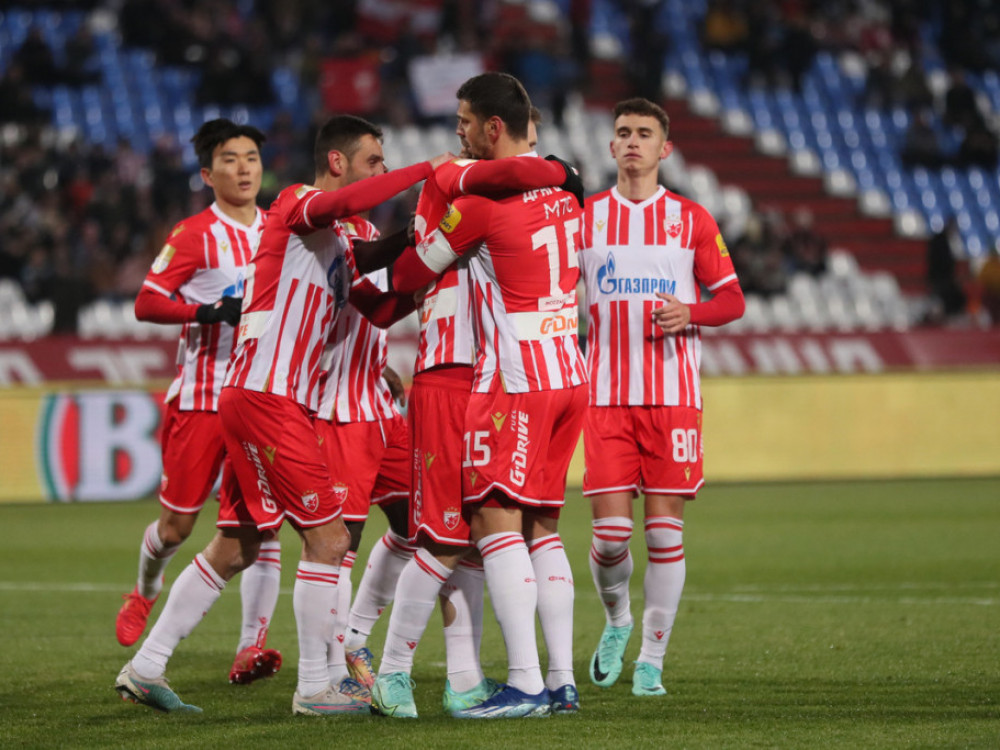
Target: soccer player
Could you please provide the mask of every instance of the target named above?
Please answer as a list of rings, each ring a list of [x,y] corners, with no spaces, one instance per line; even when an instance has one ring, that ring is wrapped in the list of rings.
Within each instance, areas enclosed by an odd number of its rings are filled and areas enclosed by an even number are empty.
[[[224,437],[243,496],[233,511],[241,525],[221,527],[211,542],[183,572],[171,590],[164,610],[137,654],[120,672],[115,686],[123,697],[165,711],[201,711],[181,701],[163,678],[167,662],[180,641],[189,634],[220,595],[228,579],[255,561],[264,536],[287,518],[303,540],[293,597],[299,641],[298,682],[292,704],[294,714],[333,715],[369,710],[367,705],[331,687],[327,667],[330,614],[336,605],[340,562],[349,545],[340,500],[334,490],[312,419],[318,406],[322,355],[331,327],[345,303],[356,268],[347,235],[338,219],[364,212],[430,175],[434,167],[453,157],[449,154],[332,191],[331,144],[336,138],[340,121],[335,118],[320,129],[315,146],[316,184],[286,187],[272,205],[259,248],[248,271],[237,343],[218,403]],[[394,255],[376,251],[359,254],[357,268],[366,273],[392,261]],[[358,139],[364,143],[375,137],[364,133]]]
[[[387,370],[387,333],[382,329],[416,309],[412,294],[401,298],[388,292],[388,273],[381,269],[354,279],[347,304],[331,331],[325,356],[330,362],[322,380],[316,428],[325,453],[335,492],[343,499],[343,516],[352,539],[340,567],[335,623],[330,645],[328,668],[331,682],[342,692],[370,702],[369,687],[349,676],[343,639],[351,606],[351,573],[371,504],[381,506],[391,525],[382,540],[399,554],[375,555],[366,571],[363,588],[359,592],[359,608],[365,612],[374,609],[377,620],[379,604],[371,605],[372,590],[393,590],[402,563],[413,553],[407,542],[407,503],[410,473],[409,439],[406,424],[395,404],[395,395],[386,377],[398,383],[398,376]],[[329,142],[331,186],[337,189],[386,172],[379,128],[359,118],[341,116],[337,139]],[[363,216],[353,216],[340,221],[353,245],[379,240],[378,230]],[[382,241],[395,244],[400,252],[408,244],[408,233],[403,231]]]
[[[564,501],[566,471],[580,431],[586,401],[584,360],[575,342],[577,265],[576,256],[581,214],[573,195],[549,186],[494,200],[467,195],[454,200],[441,222],[413,249],[408,249],[394,266],[393,286],[400,291],[416,290],[436,279],[462,257],[467,256],[473,328],[477,351],[471,383],[466,372],[438,371],[439,387],[471,391],[464,419],[461,469],[465,512],[444,492],[424,520],[441,524],[441,532],[425,525],[424,532],[436,542],[468,517],[469,532],[484,560],[485,576],[506,643],[509,662],[508,684],[475,706],[451,712],[460,717],[511,717],[548,714],[552,698],[548,689],[576,698],[572,669],[572,575],[557,532],[558,512]],[[489,73],[468,80],[458,91],[458,133],[467,154],[489,160],[531,153],[528,137],[530,102],[519,81],[507,74]],[[386,654],[372,693],[374,707],[389,715],[416,716],[408,672],[387,641]],[[443,564],[444,556],[418,552],[415,559],[440,586],[455,565]],[[538,604],[550,656],[548,681],[542,679],[535,639],[535,611]],[[422,464],[430,474],[445,456],[424,451]],[[456,294],[435,301],[429,313],[454,306]],[[410,623],[421,633],[429,615],[426,604],[421,623]],[[414,481],[415,500],[422,487]]]
[[[165,568],[189,534],[222,468],[226,454],[217,409],[225,370],[235,342],[234,328],[239,322],[246,269],[256,251],[265,217],[256,204],[262,176],[260,147],[266,136],[258,129],[222,118],[204,123],[192,139],[201,168],[201,178],[213,191],[215,200],[208,208],[176,225],[144,281],[134,307],[137,319],[166,324],[182,324],[177,375],[166,394],[166,412],[162,434],[163,473],[159,496],[161,507],[160,517],[146,528],[140,549],[138,582],[117,615],[116,634],[122,646],[131,646],[142,636],[152,607],[162,588]],[[242,576],[243,626],[229,681],[243,684],[275,673],[281,664],[280,652],[265,647],[267,631],[277,600],[280,578],[280,545],[275,537],[263,542],[261,556]],[[224,509],[232,502],[228,494],[238,490],[227,466],[218,501]]]
[[[590,402],[584,429],[585,458],[584,493],[592,503],[593,527],[590,568],[606,614],[606,626],[590,664],[590,679],[600,687],[609,687],[619,678],[633,622],[630,610],[629,583],[634,564],[628,547],[633,529],[632,502],[641,490],[644,494],[644,531],[648,554],[641,648],[633,676],[632,692],[638,696],[663,695],[662,666],[686,576],[682,537],[684,508],[702,485],[702,400],[699,381],[700,325],[718,326],[739,318],[744,310],[743,295],[728,252],[715,220],[703,207],[658,185],[658,163],[671,154],[667,115],[660,106],[639,97],[619,102],[614,110],[614,135],[609,147],[618,167],[617,185],[587,200],[581,261],[587,295]],[[714,295],[710,301],[699,301],[702,284]]]

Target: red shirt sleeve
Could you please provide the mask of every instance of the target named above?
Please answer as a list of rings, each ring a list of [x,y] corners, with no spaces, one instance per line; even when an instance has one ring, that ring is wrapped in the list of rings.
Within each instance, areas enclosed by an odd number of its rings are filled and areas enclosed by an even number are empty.
[[[717,289],[711,300],[690,305],[691,324],[711,326],[720,326],[738,319],[743,315],[745,308],[745,299],[738,281],[732,280]]]
[[[452,200],[462,195],[473,194],[488,196],[504,195],[547,187],[559,187],[567,178],[561,165],[556,162],[530,156],[515,156],[501,159],[473,161],[461,170],[446,170],[439,168],[435,173],[436,178],[440,172],[442,179],[437,182],[447,199]]]
[[[186,303],[178,289],[194,275],[199,266],[202,235],[196,230],[189,227],[185,221],[175,226],[146,276],[135,304],[135,315],[138,320],[169,324],[193,321],[198,305]]]
[[[430,233],[414,247],[408,247],[393,266],[393,289],[399,292],[413,292],[425,286],[437,278],[459,258],[479,246],[486,236],[491,219],[493,203],[485,198],[469,196],[457,200],[450,206],[436,229]]]
[[[277,207],[286,225],[297,234],[304,235],[329,226],[335,220],[362,213],[371,209],[433,173],[429,162],[422,162],[417,164],[381,175],[363,179],[337,190],[325,191],[308,186],[302,186],[296,189],[295,193],[298,200],[279,201]]]
[[[412,312],[416,309],[416,304],[412,294],[391,292],[384,292],[369,280],[363,277],[352,285],[349,298],[351,304],[374,325],[380,328],[386,328]]]

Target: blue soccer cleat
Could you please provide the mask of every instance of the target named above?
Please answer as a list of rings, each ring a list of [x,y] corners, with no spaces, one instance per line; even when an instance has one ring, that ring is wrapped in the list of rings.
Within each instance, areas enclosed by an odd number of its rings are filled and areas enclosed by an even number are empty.
[[[599,643],[591,659],[589,672],[591,680],[595,685],[605,688],[609,687],[615,683],[620,675],[623,668],[626,647],[633,628],[631,623],[630,625],[618,627],[606,625]]]
[[[468,691],[460,692],[455,692],[447,681],[442,701],[444,710],[457,719],[456,712],[478,705],[491,697],[504,688],[504,685],[490,678],[485,678],[476,686]]]
[[[580,707],[579,700],[579,694],[575,685],[567,684],[549,692],[550,696],[550,711],[554,714],[566,714],[577,713]]]
[[[538,717],[547,716],[550,710],[549,690],[544,689],[538,694],[529,694],[508,685],[486,700],[479,704],[466,709],[461,709],[451,714],[456,718],[481,719]]]

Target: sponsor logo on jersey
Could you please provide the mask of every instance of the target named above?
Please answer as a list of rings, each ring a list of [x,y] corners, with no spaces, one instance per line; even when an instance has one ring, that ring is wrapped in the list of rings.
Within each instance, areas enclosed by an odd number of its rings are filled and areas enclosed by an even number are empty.
[[[347,501],[348,497],[349,489],[347,485],[343,483],[335,483],[332,488],[334,497],[338,504],[342,505]]]
[[[677,238],[681,233],[683,229],[682,221],[680,215],[672,215],[664,219],[664,228],[667,234],[672,238]]]
[[[316,512],[319,506],[319,500],[318,493],[314,492],[309,492],[301,496],[301,500],[304,507],[310,512]]]
[[[452,531],[457,528],[461,519],[461,514],[459,510],[453,508],[449,508],[443,512],[443,522],[446,528]]]
[[[578,327],[578,312],[576,308],[571,308],[565,311],[553,313],[549,316],[543,319],[539,327],[539,333],[543,336],[548,336],[552,334],[567,331],[577,331]]]
[[[260,496],[262,508],[269,513],[275,513],[278,509],[264,467],[260,454],[255,444],[248,442],[243,442],[244,451],[256,469],[257,475],[257,489]]]
[[[597,273],[598,289],[602,294],[617,295],[633,295],[649,296],[658,292],[674,295],[676,292],[677,280],[660,278],[652,276],[616,276],[616,261],[613,253],[609,253],[606,263],[599,268]]]
[[[243,271],[241,269],[237,274],[237,278],[235,283],[226,287],[222,292],[221,296],[237,297],[241,298],[244,296],[245,286],[245,279]]]
[[[175,254],[176,250],[171,244],[165,244],[152,264],[152,269],[153,273],[158,274],[162,273],[166,270]]]
[[[496,431],[498,432],[502,429],[505,422],[507,418],[507,415],[500,412],[497,412],[493,414],[492,413],[491,418],[494,424]]]
[[[530,445],[529,428],[528,430],[529,415],[522,411],[516,411],[515,420],[512,424],[512,428],[517,434],[516,447],[512,454],[512,466],[509,473],[510,480],[516,485],[520,487],[524,486],[526,478],[525,472],[527,464],[527,455]]]
[[[329,267],[327,273],[327,279],[334,296],[334,300],[336,309],[342,309],[346,304],[349,292],[350,274],[345,256],[339,254],[333,261]]]
[[[459,224],[462,218],[462,214],[452,205],[449,205],[448,210],[440,221],[439,226],[443,232],[449,234],[455,230]]]
[[[718,247],[721,257],[729,257],[729,252],[720,232],[720,234],[716,234],[716,243]]]

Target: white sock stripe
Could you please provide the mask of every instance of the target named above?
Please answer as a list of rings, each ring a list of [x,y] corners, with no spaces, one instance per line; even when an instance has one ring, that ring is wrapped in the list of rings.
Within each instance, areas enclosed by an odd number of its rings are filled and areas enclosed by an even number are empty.
[[[280,556],[275,556],[271,554],[259,554],[255,564],[270,566],[275,568],[280,571],[281,569]]]
[[[475,572],[483,572],[484,568],[482,564],[463,559],[459,563],[459,567],[465,568]]]
[[[676,563],[684,560],[683,550],[680,554],[671,556],[661,556],[650,554],[648,560],[649,564],[667,564]]]
[[[165,545],[157,532],[158,522],[153,521],[145,530],[143,540],[143,545],[148,555],[155,559],[161,559],[169,557],[175,553],[181,544],[171,545]]]
[[[357,553],[353,551],[348,551],[343,557],[340,568],[352,568],[357,557]]]
[[[193,562],[200,576],[206,584],[216,590],[221,592],[225,585],[225,581],[220,578],[201,553],[194,558]]]
[[[514,549],[520,547],[527,550],[527,546],[522,535],[515,533],[502,533],[488,536],[481,540],[478,544],[481,554],[484,559],[488,557],[510,549]]]
[[[313,583],[321,585],[337,586],[339,579],[339,567],[318,563],[300,562],[296,572],[296,578],[301,581]]]
[[[565,549],[558,534],[552,534],[533,541],[529,548],[529,552],[533,557],[544,552],[555,549]]]
[[[612,556],[601,553],[593,545],[590,550],[590,555],[595,563],[603,567],[612,567],[619,564],[628,558],[630,553],[629,549],[627,548],[619,554]]]
[[[430,552],[422,548],[415,553],[414,559],[418,567],[428,575],[443,584],[451,576],[451,570],[439,562]]]
[[[650,517],[645,520],[645,530],[648,531],[655,529],[666,529],[680,532],[683,531],[684,521],[681,519],[663,516],[665,517]]]
[[[409,556],[415,553],[416,547],[409,545],[405,539],[395,534],[392,530],[388,530],[383,536],[381,540],[392,553],[402,556]]]

